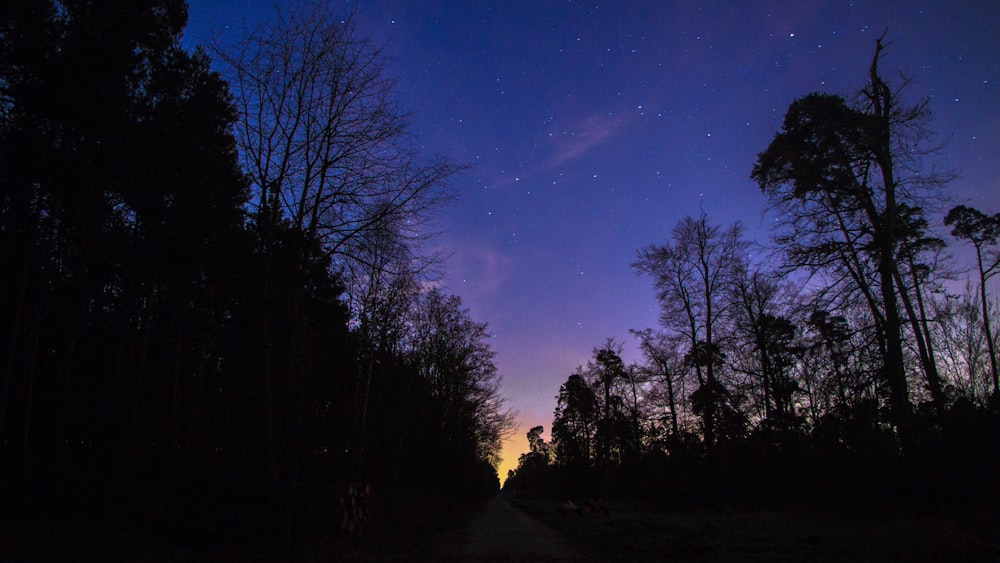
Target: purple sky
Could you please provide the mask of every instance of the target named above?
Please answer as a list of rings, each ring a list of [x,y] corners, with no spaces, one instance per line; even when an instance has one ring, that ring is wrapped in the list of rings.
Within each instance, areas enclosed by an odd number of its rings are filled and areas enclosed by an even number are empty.
[[[937,162],[962,174],[948,189],[956,202],[1000,212],[1000,2],[857,1],[853,2],[666,2],[530,1],[387,1],[355,2],[361,30],[387,45],[391,71],[399,80],[398,100],[414,115],[413,133],[427,153],[437,153],[475,166],[455,182],[463,198],[441,214],[440,223],[448,232],[434,243],[453,253],[443,281],[448,291],[460,295],[475,319],[490,323],[505,395],[520,412],[521,427],[501,469],[501,476],[525,447],[524,433],[536,423],[549,428],[559,386],[610,335],[626,342],[626,360],[636,359],[628,329],[655,326],[658,309],[649,279],[635,277],[629,266],[640,247],[665,241],[678,219],[705,210],[715,223],[745,222],[750,237],[765,243],[768,235],[763,196],[748,177],[757,153],[766,148],[791,101],[814,90],[849,95],[864,82],[877,37],[887,28],[890,43],[880,69],[888,79],[903,71],[914,79],[906,99],[930,98],[934,128],[944,145]],[[215,29],[234,31],[271,13],[272,0],[191,0],[188,39],[192,44]]]

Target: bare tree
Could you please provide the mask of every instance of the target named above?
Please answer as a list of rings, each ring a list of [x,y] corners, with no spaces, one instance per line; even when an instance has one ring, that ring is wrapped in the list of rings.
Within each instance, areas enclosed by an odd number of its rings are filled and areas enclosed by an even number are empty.
[[[982,327],[991,321],[985,321],[977,289],[970,281],[962,293],[955,295],[949,294],[931,302],[931,307],[937,320],[934,324],[936,341],[941,349],[939,355],[943,370],[958,393],[970,400],[986,403],[993,393],[993,386],[986,334]],[[997,307],[991,302],[986,309],[993,321],[997,321]]]
[[[998,375],[997,358],[991,326],[986,285],[988,280],[1000,272],[1000,247],[996,244],[1000,236],[1000,214],[988,215],[976,209],[961,205],[950,210],[945,219],[945,225],[953,226],[952,235],[969,241],[976,250],[983,329],[988,347],[994,395],[1000,398],[1000,379]]]
[[[354,478],[361,480],[366,471],[366,458],[368,438],[369,408],[372,398],[373,380],[378,362],[404,353],[403,347],[408,338],[410,312],[420,295],[419,273],[414,271],[405,243],[389,225],[375,224],[359,239],[363,244],[355,260],[348,261],[343,272],[347,283],[352,289],[348,296],[348,303],[359,345],[357,363],[358,370],[355,382],[355,412],[351,452]],[[413,383],[408,377],[404,382],[403,397],[410,397],[413,391]]]
[[[795,314],[796,294],[791,287],[782,284],[774,273],[746,261],[737,271],[730,288],[733,305],[731,315],[736,344],[743,347],[734,362],[736,369],[747,374],[754,381],[751,386],[756,392],[761,408],[761,421],[769,431],[790,431],[796,423],[795,398],[802,391],[792,375],[792,369],[799,356],[800,346],[797,326],[790,320]]]
[[[447,440],[456,442],[471,434],[475,456],[494,465],[498,463],[502,443],[515,429],[515,412],[509,409],[499,391],[501,379],[494,362],[494,352],[489,344],[488,326],[484,323],[477,323],[470,318],[468,310],[462,308],[460,298],[443,294],[435,289],[421,295],[416,304],[411,324],[410,355],[436,403],[441,433]]]
[[[671,242],[664,245],[652,245],[640,251],[637,260],[631,265],[637,272],[649,275],[653,278],[662,310],[661,323],[667,328],[686,336],[690,343],[688,358],[698,377],[700,388],[695,393],[701,400],[705,443],[710,446],[714,444],[718,404],[725,392],[716,372],[719,365],[722,351],[718,339],[718,329],[728,303],[726,292],[748,244],[742,237],[743,226],[738,222],[724,230],[708,221],[704,213],[697,219],[685,216],[674,229]]]
[[[683,344],[683,338],[660,330],[646,329],[641,331],[631,331],[639,340],[640,348],[646,360],[646,364],[643,368],[647,373],[647,378],[653,382],[654,386],[650,394],[656,402],[665,401],[669,424],[668,445],[672,447],[677,445],[681,438],[680,407],[684,399],[684,380],[690,371],[683,360],[683,353],[679,351]]]
[[[274,504],[287,507],[294,457],[282,454],[293,430],[289,422],[298,409],[281,390],[294,386],[296,347],[301,338],[303,297],[309,290],[308,273],[317,263],[334,270],[351,272],[348,282],[363,282],[347,289],[353,303],[369,304],[385,297],[382,273],[389,267],[402,266],[411,270],[393,274],[409,274],[415,264],[435,258],[424,253],[420,243],[433,234],[430,213],[452,196],[447,181],[462,168],[443,158],[421,158],[408,134],[409,120],[394,98],[395,81],[387,74],[381,49],[357,33],[351,14],[338,18],[329,0],[299,2],[287,11],[279,8],[273,19],[246,31],[235,44],[214,43],[212,50],[232,88],[237,115],[236,134],[241,166],[250,184],[251,211],[261,263],[259,300],[263,311],[257,323],[260,341],[257,374],[264,390],[261,404],[265,433],[264,445]],[[365,425],[371,370],[361,370],[356,398],[360,433]],[[370,309],[361,316],[377,316],[379,312]],[[283,508],[285,522],[290,522],[289,509]],[[285,523],[284,542],[290,536]]]
[[[926,101],[910,106],[904,105],[898,88],[892,89],[882,80],[877,67],[885,46],[879,38],[870,67],[868,83],[862,88],[859,101],[853,106],[836,95],[811,94],[791,104],[782,129],[758,158],[752,174],[776,210],[786,217],[785,230],[777,237],[792,265],[835,274],[846,294],[860,295],[869,308],[878,333],[894,419],[904,444],[908,438],[906,426],[911,407],[906,374],[902,332],[906,318],[900,313],[900,302],[908,314],[931,395],[940,413],[944,400],[943,389],[909,293],[902,283],[899,259],[901,247],[919,233],[908,228],[922,220],[921,206],[949,176],[935,171],[905,175],[900,172],[919,168],[931,149],[925,148],[930,134],[925,125],[929,114]]]
[[[388,223],[415,249],[428,234],[428,213],[450,197],[446,181],[463,168],[442,158],[422,159],[410,142],[408,133],[409,119],[394,100],[395,81],[387,75],[381,50],[356,32],[352,16],[336,17],[329,1],[317,0],[296,5],[288,11],[279,11],[274,19],[249,31],[234,45],[215,44],[214,51],[231,83],[240,120],[237,129],[241,161],[253,189],[253,207],[265,246],[271,242],[270,230],[279,222],[287,222],[310,240],[319,240],[324,251],[339,258],[364,260],[364,236],[375,224]]]

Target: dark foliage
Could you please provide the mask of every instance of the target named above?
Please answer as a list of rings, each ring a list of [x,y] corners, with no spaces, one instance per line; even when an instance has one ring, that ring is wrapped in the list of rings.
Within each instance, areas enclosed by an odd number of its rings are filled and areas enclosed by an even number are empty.
[[[954,403],[947,413],[947,430],[941,430],[935,414],[916,418],[914,426],[921,429],[919,444],[907,458],[900,455],[894,436],[875,421],[882,417],[865,404],[855,411],[826,416],[809,432],[785,434],[780,441],[764,428],[738,441],[728,441],[707,451],[695,440],[667,451],[649,450],[637,463],[616,465],[606,474],[591,466],[535,463],[526,457],[504,486],[508,494],[544,497],[562,501],[594,498],[647,503],[669,510],[689,509],[760,510],[787,509],[824,511],[846,515],[909,513],[913,514],[990,512],[1000,499],[1000,492],[989,475],[1000,460],[990,445],[1000,438],[1000,415],[963,399]]]
[[[991,301],[986,282],[1000,271],[1000,217],[958,205],[943,218],[955,237],[976,249],[978,284],[961,297],[945,291],[948,267],[939,257],[946,244],[928,228],[932,189],[944,176],[913,174],[924,156],[926,103],[909,106],[878,75],[877,64],[884,45],[879,39],[869,78],[856,103],[829,94],[810,94],[791,103],[780,131],[757,160],[752,175],[778,215],[774,240],[783,262],[775,269],[772,256],[754,263],[738,223],[725,230],[705,217],[681,219],[667,244],[642,248],[633,267],[653,280],[661,310],[661,330],[635,331],[646,364],[626,367],[611,347],[595,349],[593,360],[560,386],[552,427],[552,461],[538,453],[541,427],[528,434],[533,450],[523,455],[504,488],[511,494],[577,501],[599,498],[678,509],[827,511],[852,516],[893,513],[966,515],[996,511],[1000,488],[991,474],[1000,462],[995,445],[1000,438],[995,341],[996,301]]]
[[[504,427],[484,429],[478,411],[468,412],[442,432],[440,405],[447,400],[501,405],[495,387],[458,390],[442,398],[419,369],[435,351],[402,349],[366,356],[345,302],[345,285],[317,234],[275,214],[247,214],[250,185],[241,172],[232,128],[236,119],[227,84],[211,70],[205,53],[184,51],[177,42],[188,18],[182,0],[100,1],[13,1],[0,8],[0,463],[0,504],[3,508],[0,553],[16,559],[159,559],[195,554],[213,559],[333,557],[352,543],[417,539],[441,516],[440,507],[460,507],[495,492],[499,486],[489,453]],[[373,365],[364,397],[370,413],[364,470],[353,462],[362,356]]]

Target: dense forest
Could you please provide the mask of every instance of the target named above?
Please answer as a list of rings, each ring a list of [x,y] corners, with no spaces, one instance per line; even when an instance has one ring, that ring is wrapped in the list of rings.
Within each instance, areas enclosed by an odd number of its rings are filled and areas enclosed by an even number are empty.
[[[1000,390],[995,345],[1000,308],[989,290],[989,280],[1000,271],[1000,217],[948,201],[945,187],[954,174],[937,168],[927,101],[907,102],[905,80],[893,85],[884,81],[878,65],[885,45],[879,39],[866,82],[851,99],[815,92],[791,103],[780,130],[758,156],[750,175],[767,199],[774,224],[771,243],[764,247],[746,239],[742,224],[717,225],[705,214],[680,220],[668,240],[639,250],[631,267],[652,282],[660,305],[660,327],[634,331],[643,360],[626,366],[621,340],[609,339],[559,388],[549,444],[540,425],[528,431],[529,448],[504,485],[509,494],[571,499],[644,500],[669,508],[805,508],[852,511],[993,509],[1000,495],[993,473],[1000,462]]]
[[[361,542],[406,541],[440,519],[443,512],[497,491],[496,458],[514,419],[502,398],[486,325],[474,321],[458,300],[430,284],[442,264],[422,243],[434,234],[433,213],[454,196],[449,183],[463,166],[415,151],[378,48],[318,2],[284,13],[230,44],[189,52],[178,43],[188,18],[183,0],[13,0],[0,6],[0,476],[4,555],[44,560],[70,557],[157,558],[162,545],[238,559],[330,556]]]
[[[487,326],[435,284],[445,259],[429,250],[436,212],[457,196],[452,184],[465,165],[418,151],[379,48],[321,1],[285,11],[234,40],[187,51],[179,42],[188,18],[184,0],[9,0],[0,5],[0,531],[3,555],[16,559],[169,559],[198,554],[211,559],[321,559],[408,545],[500,488],[495,466],[515,418],[503,399]],[[634,331],[643,360],[627,365],[620,340],[608,339],[559,389],[549,443],[541,426],[528,430],[529,448],[504,485],[508,494],[566,499],[639,499],[670,507],[811,507],[834,510],[987,510],[1000,502],[995,470],[1000,462],[1000,390],[996,346],[1000,312],[989,283],[1000,273],[1000,216],[947,200],[951,172],[936,168],[928,102],[906,100],[906,81],[883,81],[878,41],[868,77],[854,97],[808,93],[789,106],[782,126],[748,172],[768,200],[775,230],[766,248],[747,239],[741,224],[717,225],[705,213],[679,221],[670,239],[638,250],[631,267],[654,284],[660,307],[660,327]]]

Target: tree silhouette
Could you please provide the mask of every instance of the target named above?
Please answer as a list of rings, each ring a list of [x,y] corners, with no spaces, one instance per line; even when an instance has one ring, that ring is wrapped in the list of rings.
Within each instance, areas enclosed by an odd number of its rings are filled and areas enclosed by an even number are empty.
[[[223,247],[240,238],[244,189],[229,128],[234,117],[224,82],[210,70],[205,54],[185,52],[178,43],[187,16],[182,2],[133,2],[115,12],[82,2],[18,4],[4,11],[3,122],[0,132],[2,171],[2,293],[8,337],[4,339],[0,395],[0,434],[8,436],[10,394],[17,393],[25,466],[75,455],[66,444],[93,444],[91,450],[116,448],[116,473],[131,474],[140,435],[166,452],[177,451],[184,428],[200,415],[201,406],[191,400],[207,370],[202,347],[211,345],[224,299],[213,299],[209,286],[220,282],[231,263]],[[160,344],[161,335],[172,335],[172,345]],[[192,385],[185,373],[197,374]]]
[[[759,268],[751,271],[748,264],[736,275],[732,285],[733,313],[736,335],[735,340],[749,343],[749,356],[756,361],[742,363],[752,377],[759,378],[763,407],[763,420],[773,431],[788,432],[796,423],[794,395],[801,391],[797,381],[791,376],[791,371],[798,359],[801,346],[798,341],[798,328],[790,319],[782,314],[791,310],[782,310],[783,302],[795,297],[790,291],[783,291],[773,276]]]
[[[239,118],[236,127],[242,166],[251,184],[250,206],[263,255],[260,300],[284,302],[285,308],[259,320],[261,360],[257,366],[269,390],[292,376],[276,359],[290,352],[276,347],[294,346],[299,337],[287,338],[283,327],[296,331],[304,302],[298,285],[290,285],[291,294],[275,293],[271,281],[275,272],[276,233],[287,226],[304,239],[294,260],[282,267],[298,277],[314,255],[348,274],[343,278],[362,341],[355,384],[352,459],[352,475],[364,482],[369,467],[366,461],[375,362],[401,343],[402,326],[391,326],[416,296],[416,282],[437,257],[424,254],[421,244],[435,233],[428,222],[432,212],[450,199],[447,180],[463,168],[443,158],[423,158],[412,145],[408,132],[408,118],[394,100],[395,81],[385,72],[383,55],[370,40],[357,34],[351,15],[336,15],[331,2],[316,0],[278,11],[272,19],[248,31],[231,46],[216,42],[212,47],[231,83]],[[265,421],[274,418],[272,407],[265,407]],[[270,452],[277,447],[274,437],[267,439]]]
[[[911,408],[905,370],[902,336],[903,320],[897,306],[901,300],[908,304],[909,296],[899,282],[899,251],[910,234],[905,228],[900,198],[914,198],[916,189],[928,189],[930,182],[908,187],[897,179],[900,168],[919,150],[918,144],[926,138],[922,125],[927,116],[926,102],[904,107],[899,91],[891,89],[880,77],[877,67],[885,46],[879,38],[871,65],[868,82],[860,92],[861,101],[853,107],[836,95],[812,94],[792,102],[781,130],[757,159],[752,175],[775,208],[786,214],[786,230],[777,238],[793,265],[817,270],[832,269],[843,271],[855,290],[862,292],[876,325],[883,354],[894,420],[904,442],[909,440],[907,425]],[[934,370],[927,369],[928,385],[940,410],[943,404],[942,386]],[[920,221],[918,206],[906,206],[909,222]],[[932,365],[927,357],[925,367]]]
[[[832,95],[810,94],[792,103],[782,129],[760,156],[752,173],[782,221],[775,237],[784,262],[774,266],[770,256],[755,260],[737,225],[725,230],[703,216],[679,221],[669,242],[641,249],[633,268],[652,277],[660,308],[660,329],[633,330],[645,363],[627,367],[613,340],[594,350],[594,358],[561,385],[553,423],[556,463],[532,466],[530,493],[563,499],[598,493],[613,499],[665,507],[783,508],[792,505],[849,513],[876,507],[899,510],[988,509],[1000,496],[990,475],[997,464],[989,449],[998,429],[991,327],[997,316],[983,287],[1000,268],[995,246],[1000,234],[1000,219],[957,206],[946,220],[956,238],[968,240],[977,248],[980,288],[970,283],[964,295],[947,293],[951,270],[945,244],[928,226],[937,189],[948,176],[925,168],[926,104],[909,107],[879,77],[880,39],[867,83],[853,103]],[[541,427],[529,433],[533,451],[522,456],[522,467],[534,459]],[[700,422],[701,446],[690,429]]]
[[[316,3],[313,22],[298,12],[278,25],[264,26],[233,55],[272,80],[264,90],[229,89],[203,51],[187,52],[178,42],[187,19],[185,3],[173,0],[116,3],[16,1],[0,7],[0,495],[10,518],[25,527],[48,521],[52,510],[95,530],[107,521],[135,520],[135,536],[149,530],[242,545],[241,557],[291,558],[309,552],[342,521],[345,530],[394,537],[422,533],[435,522],[430,506],[408,520],[401,515],[422,495],[450,508],[496,490],[495,459],[513,418],[502,397],[485,326],[471,321],[456,299],[420,289],[434,260],[418,247],[431,233],[427,213],[448,199],[447,178],[459,168],[441,159],[420,159],[405,135],[405,115],[396,107],[376,49]],[[283,81],[272,71],[294,61],[322,74]],[[316,31],[315,43],[254,44],[252,40],[299,37],[302,30]],[[300,122],[274,122],[294,106]],[[429,326],[440,336],[420,341],[417,329]]]
[[[435,289],[422,295],[417,303],[410,340],[411,354],[418,372],[427,383],[439,418],[437,423],[444,440],[461,444],[463,440],[468,440],[470,448],[467,453],[471,459],[482,459],[497,465],[503,441],[514,430],[514,413],[503,406],[503,398],[499,395],[500,377],[493,361],[494,353],[489,344],[488,325],[473,322],[467,310],[461,308],[461,298],[446,295]]]
[[[948,294],[932,303],[932,313],[935,317],[936,340],[941,352],[939,356],[943,370],[951,375],[950,382],[960,395],[973,402],[986,402],[993,394],[993,386],[991,366],[979,288],[968,282],[963,293],[955,295]],[[991,316],[990,326],[996,326],[997,316],[997,307],[990,306],[987,311]]]
[[[682,402],[684,377],[688,374],[688,370],[679,351],[681,337],[672,337],[664,332],[646,328],[644,331],[631,331],[640,341],[640,348],[648,364],[643,368],[647,373],[647,378],[656,384],[662,385],[665,396],[669,420],[669,433],[667,441],[671,447],[678,445],[681,438],[680,411]]]
[[[748,246],[742,237],[742,224],[736,223],[724,231],[718,226],[710,223],[703,213],[698,219],[686,217],[673,229],[671,244],[650,246],[640,251],[633,267],[637,272],[649,275],[653,278],[662,310],[661,322],[665,327],[683,334],[689,339],[690,347],[687,356],[697,375],[701,391],[698,395],[699,412],[702,416],[705,444],[711,448],[715,442],[716,411],[726,388],[719,382],[716,371],[721,362],[722,349],[716,339],[728,302],[725,297],[739,263],[741,253]]]
[[[991,329],[986,286],[987,281],[1000,271],[1000,246],[997,246],[997,241],[1000,236],[1000,214],[989,216],[978,210],[962,205],[951,208],[945,218],[945,225],[953,226],[952,235],[969,241],[975,249],[978,269],[983,328],[988,347],[994,395],[1000,397],[1000,376],[998,376],[997,359],[993,334]]]
[[[563,466],[582,465],[589,466],[595,461],[595,437],[598,413],[597,397],[594,391],[580,374],[572,374],[560,388],[553,420],[552,433],[557,463]]]

